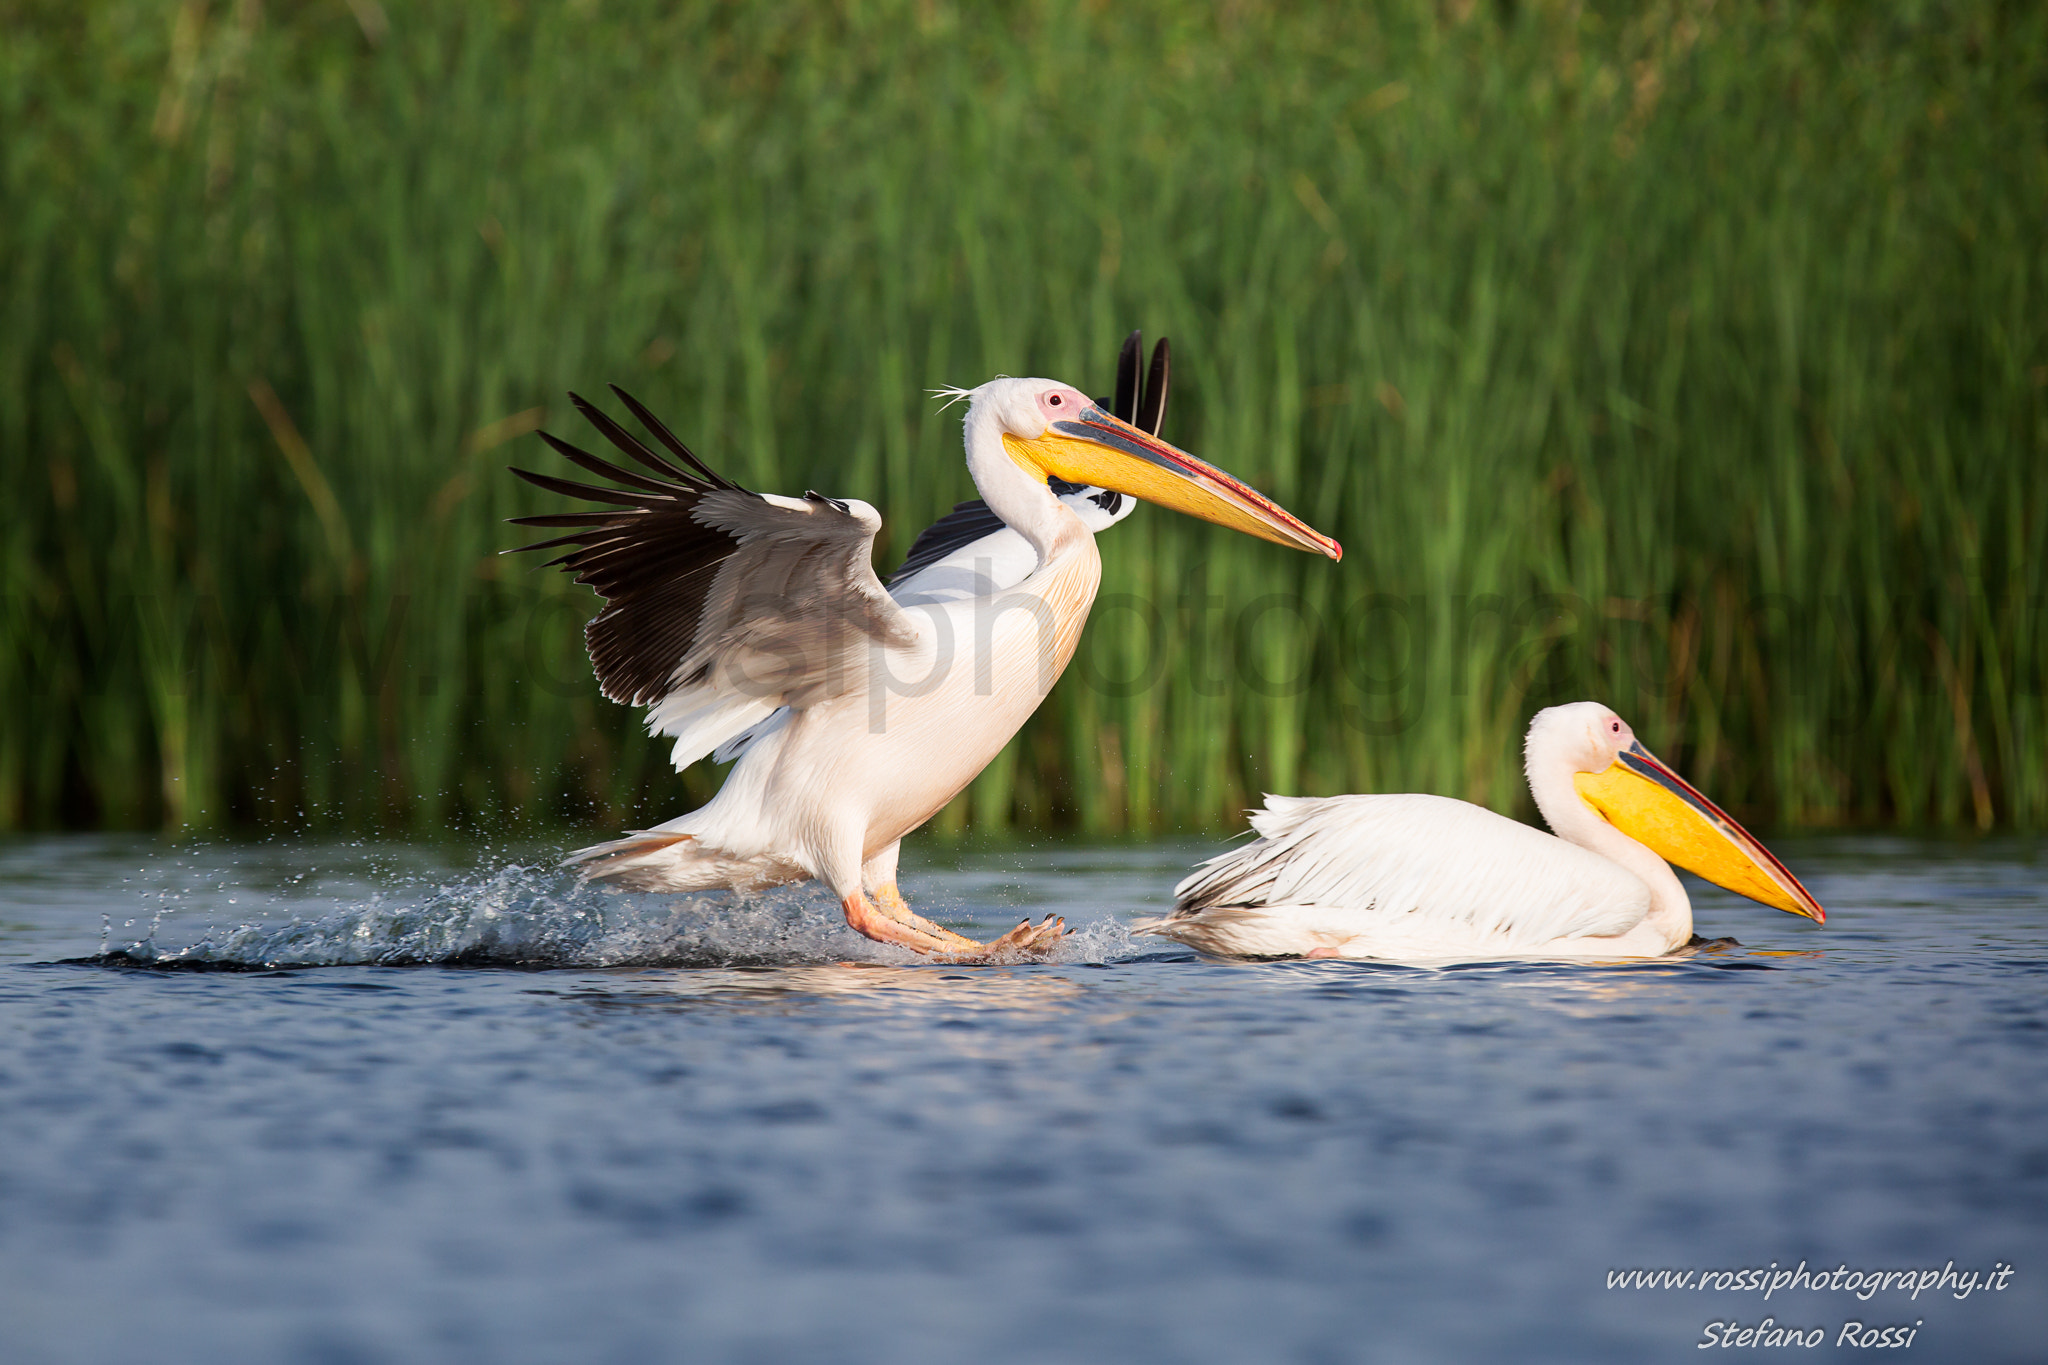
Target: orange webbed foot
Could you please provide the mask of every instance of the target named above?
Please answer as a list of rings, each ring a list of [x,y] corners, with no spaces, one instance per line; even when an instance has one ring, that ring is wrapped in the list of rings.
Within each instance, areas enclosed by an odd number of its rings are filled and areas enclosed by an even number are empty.
[[[949,963],[964,963],[1048,953],[1066,933],[1064,919],[1050,914],[1034,926],[1028,919],[987,945],[944,929],[910,912],[898,893],[879,908],[858,892],[841,900],[848,925],[871,940],[895,944]],[[901,915],[886,912],[891,908],[900,908]]]

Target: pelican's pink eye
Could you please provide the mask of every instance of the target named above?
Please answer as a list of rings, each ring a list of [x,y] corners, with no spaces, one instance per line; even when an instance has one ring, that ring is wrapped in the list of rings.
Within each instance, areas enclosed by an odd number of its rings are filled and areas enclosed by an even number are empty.
[[[1086,411],[1088,404],[1087,400],[1070,387],[1062,385],[1042,391],[1037,395],[1036,402],[1041,417],[1049,423],[1077,419]]]
[[[1620,733],[1621,725],[1618,720],[1613,722],[1611,728],[1613,732],[1617,734]]]

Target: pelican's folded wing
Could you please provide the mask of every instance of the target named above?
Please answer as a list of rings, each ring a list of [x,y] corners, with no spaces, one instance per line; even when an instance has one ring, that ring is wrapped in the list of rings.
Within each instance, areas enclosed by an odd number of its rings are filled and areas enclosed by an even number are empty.
[[[673,762],[682,769],[785,705],[799,709],[864,687],[874,651],[914,646],[919,627],[885,592],[870,563],[880,517],[868,504],[807,493],[802,499],[752,493],[706,467],[639,403],[615,387],[617,395],[682,465],[654,452],[595,407],[572,394],[572,402],[610,442],[653,475],[625,469],[541,432],[556,452],[623,487],[594,487],[516,469],[512,472],[547,490],[606,504],[604,509],[515,519],[516,524],[575,528],[567,534],[520,549],[574,547],[554,561],[606,600],[586,629],[587,646],[602,692],[613,701],[649,707],[649,732],[676,737]]]
[[[1628,931],[1648,910],[1648,889],[1634,874],[1586,850],[1470,803],[1432,795],[1393,794],[1311,798],[1267,797],[1265,809],[1251,816],[1258,839],[1204,862],[1175,888],[1176,908],[1159,926],[1211,916],[1227,919],[1243,911],[1279,911],[1370,939],[1434,940],[1471,949],[1514,950],[1569,936],[1606,936]]]
[[[981,500],[975,499],[956,504],[953,510],[920,533],[903,563],[891,574],[888,585],[892,592],[901,590],[912,578],[982,540],[1008,529],[1000,517]]]

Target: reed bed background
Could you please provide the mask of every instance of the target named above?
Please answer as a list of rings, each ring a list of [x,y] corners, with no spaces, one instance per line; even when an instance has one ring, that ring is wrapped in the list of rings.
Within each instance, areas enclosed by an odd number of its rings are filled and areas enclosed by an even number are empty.
[[[2048,820],[2048,251],[2048,16],[2034,4],[1482,4],[850,4],[0,4],[0,492],[11,524],[0,562],[0,826],[635,824],[678,812],[716,786],[709,766],[676,778],[627,710],[599,700],[579,650],[590,594],[501,550],[524,539],[502,519],[549,505],[502,467],[556,468],[531,431],[582,436],[563,392],[635,391],[711,461],[755,488],[865,496],[887,515],[885,569],[925,522],[970,492],[956,421],[926,391],[1002,373],[1053,374],[1101,391],[1125,330],[1171,335],[1179,374],[1166,435],[1269,491],[1348,548],[1340,567],[1148,508],[1104,538],[1105,590],[1073,670],[1014,744],[938,827],[1229,828],[1260,791],[1433,790],[1523,811],[1518,738],[1533,707],[1590,695],[1618,706],[1651,746],[1740,813],[1781,822],[2038,827]]]

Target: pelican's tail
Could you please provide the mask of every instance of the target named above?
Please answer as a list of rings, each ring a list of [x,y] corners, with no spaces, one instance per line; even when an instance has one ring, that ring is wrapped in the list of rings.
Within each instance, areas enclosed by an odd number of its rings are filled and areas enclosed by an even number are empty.
[[[576,850],[564,858],[564,866],[578,869],[582,882],[606,882],[626,891],[686,891],[707,889],[725,884],[717,873],[716,860],[692,856],[693,835],[667,831],[633,831],[625,837]]]
[[[811,871],[787,859],[771,856],[737,856],[707,840],[704,834],[665,828],[629,832],[625,837],[574,851],[565,858],[563,866],[577,869],[583,883],[599,882],[623,890],[645,892],[687,892],[723,889],[748,892],[810,878]]]

